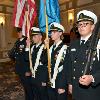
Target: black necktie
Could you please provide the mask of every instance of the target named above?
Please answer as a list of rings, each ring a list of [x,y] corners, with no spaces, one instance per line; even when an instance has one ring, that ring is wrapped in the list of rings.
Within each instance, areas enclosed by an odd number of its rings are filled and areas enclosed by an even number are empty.
[[[52,63],[51,70],[51,79],[53,76],[54,69],[55,61],[55,49],[56,45],[54,44],[52,48],[51,59],[51,65]]]
[[[53,45],[51,56],[51,63],[53,59],[54,61],[54,55],[55,57],[54,52],[56,45]]]
[[[53,45],[52,49],[51,58],[54,56],[54,52],[56,45]]]
[[[52,51],[54,51],[56,46],[57,45],[53,45]]]
[[[36,51],[36,45],[34,45],[33,51]]]
[[[83,46],[85,42],[85,40],[81,40],[81,46]]]

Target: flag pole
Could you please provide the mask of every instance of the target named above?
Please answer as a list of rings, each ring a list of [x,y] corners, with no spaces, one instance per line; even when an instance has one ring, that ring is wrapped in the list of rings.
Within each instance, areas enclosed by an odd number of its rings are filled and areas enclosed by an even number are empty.
[[[30,40],[29,29],[30,31],[30,24],[28,16],[29,14],[29,8],[27,2],[27,0],[26,1],[26,8],[27,10],[25,12],[26,19],[27,29],[27,36],[29,40]],[[29,43],[29,58],[30,68],[33,73],[32,62],[31,55],[30,46],[30,42]]]
[[[49,82],[51,79],[51,62],[50,55],[49,42],[46,46],[47,50],[48,62],[48,70],[49,78]],[[45,7],[45,12],[46,24],[46,39],[48,39],[48,17],[46,13],[46,5]]]

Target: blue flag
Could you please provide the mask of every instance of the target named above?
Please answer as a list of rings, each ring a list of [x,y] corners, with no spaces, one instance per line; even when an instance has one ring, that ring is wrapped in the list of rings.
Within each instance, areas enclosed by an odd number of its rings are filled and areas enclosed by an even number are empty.
[[[41,31],[44,32],[46,31],[46,23],[45,10],[45,6],[46,8],[46,13],[48,17],[48,26],[53,22],[61,23],[60,22],[60,12],[58,0],[45,0],[47,2],[45,3],[44,4],[44,0],[41,0],[40,1],[40,5],[39,18],[39,26]],[[50,27],[49,28],[50,30]]]

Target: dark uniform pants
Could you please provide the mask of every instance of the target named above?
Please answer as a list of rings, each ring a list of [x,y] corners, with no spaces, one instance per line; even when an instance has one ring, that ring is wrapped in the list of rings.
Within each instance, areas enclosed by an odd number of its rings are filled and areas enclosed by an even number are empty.
[[[38,86],[35,88],[36,100],[48,100],[48,96],[47,89],[45,86]]]
[[[49,87],[48,90],[49,100],[67,100],[67,92],[65,92],[61,94],[58,93],[58,90],[57,90],[53,88]]]
[[[32,81],[33,81],[32,87],[33,85],[34,92],[35,100],[48,100],[48,96],[47,87],[46,86],[42,86],[42,82],[41,85],[37,83],[33,82],[35,81],[33,77]]]
[[[34,90],[32,89],[31,76],[26,76],[28,77],[22,76],[20,76],[21,84],[23,85],[25,94],[25,100],[34,100]]]

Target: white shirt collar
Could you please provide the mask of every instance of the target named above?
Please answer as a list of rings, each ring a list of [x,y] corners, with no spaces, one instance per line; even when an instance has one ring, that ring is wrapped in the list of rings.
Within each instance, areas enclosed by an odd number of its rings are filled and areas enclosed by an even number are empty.
[[[58,47],[58,46],[62,41],[61,39],[56,45],[55,43],[53,44],[57,46],[54,48]]]
[[[25,38],[22,38],[24,37],[20,38],[20,42],[21,41]]]
[[[37,45],[36,43],[36,49],[40,44],[42,43],[38,43]]]
[[[81,37],[81,40],[85,40],[85,43],[87,41],[92,34],[89,34],[89,35],[84,38],[85,37]]]

